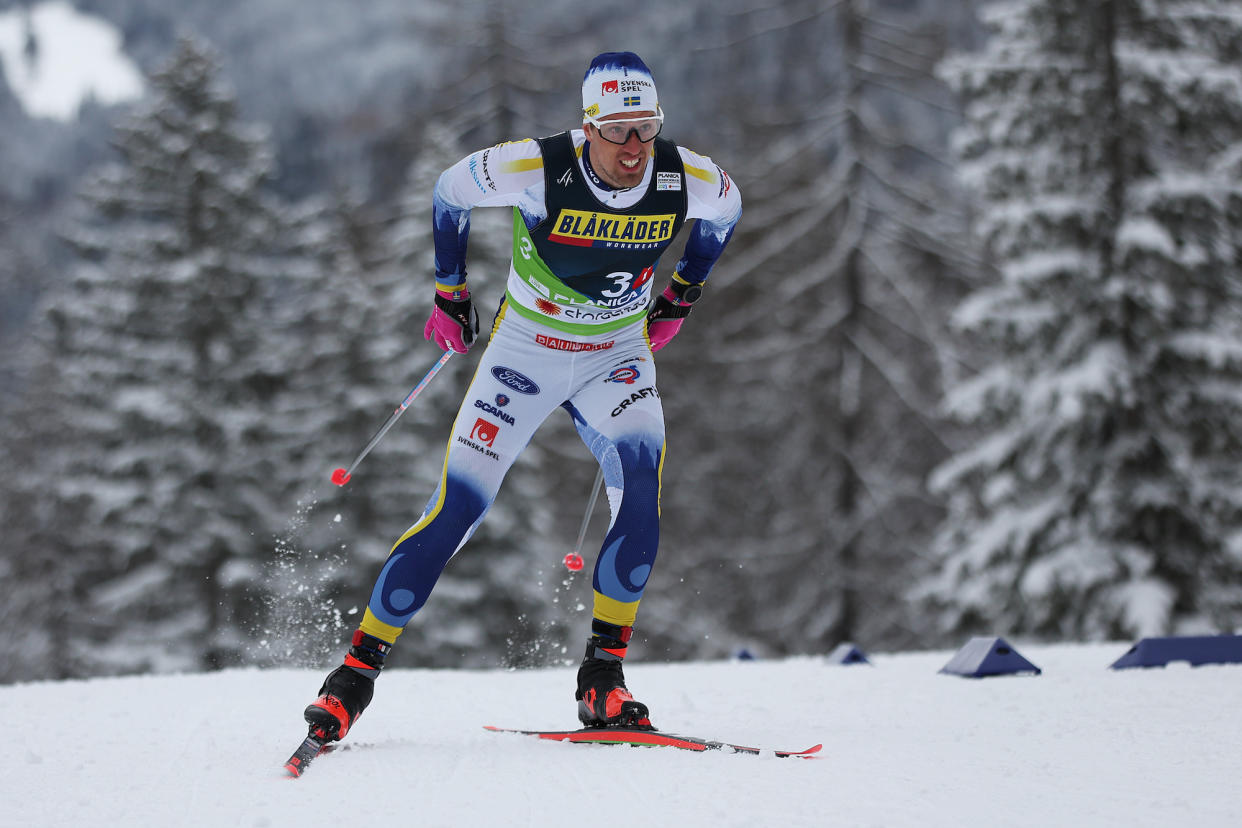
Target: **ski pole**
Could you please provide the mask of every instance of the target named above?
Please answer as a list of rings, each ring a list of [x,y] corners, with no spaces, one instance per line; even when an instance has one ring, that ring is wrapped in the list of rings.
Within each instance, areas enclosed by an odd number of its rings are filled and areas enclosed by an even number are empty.
[[[331,481],[338,486],[344,486],[349,480],[353,472],[360,463],[371,451],[441,368],[445,365],[454,352],[446,350],[443,355],[430,369],[357,456],[348,468],[336,468],[331,475]]]
[[[598,471],[580,529],[574,550],[566,555],[563,562],[567,569],[576,572],[583,568],[584,562],[580,553],[588,526],[603,480],[604,475],[602,465]]]

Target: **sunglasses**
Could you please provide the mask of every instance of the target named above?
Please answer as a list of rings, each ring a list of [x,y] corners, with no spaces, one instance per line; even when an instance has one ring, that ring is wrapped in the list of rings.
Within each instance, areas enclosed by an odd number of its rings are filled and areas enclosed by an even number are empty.
[[[636,134],[640,142],[646,143],[651,141],[661,132],[664,114],[660,113],[653,117],[622,119],[602,121],[587,117],[585,121],[593,125],[604,140],[616,144],[625,144],[631,133]]]

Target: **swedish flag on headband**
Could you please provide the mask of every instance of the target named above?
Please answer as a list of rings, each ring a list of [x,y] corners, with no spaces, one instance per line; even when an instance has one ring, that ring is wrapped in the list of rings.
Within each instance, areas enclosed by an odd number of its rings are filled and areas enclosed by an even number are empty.
[[[641,96],[626,96],[623,100],[624,106],[631,107],[640,105],[641,101]]]

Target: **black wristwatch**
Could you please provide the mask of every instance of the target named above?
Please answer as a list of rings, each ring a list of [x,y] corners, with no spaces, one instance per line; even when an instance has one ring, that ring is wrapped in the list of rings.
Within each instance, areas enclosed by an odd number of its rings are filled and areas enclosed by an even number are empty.
[[[686,304],[691,305],[698,301],[701,297],[703,292],[703,286],[700,284],[686,284],[673,280],[670,285],[674,293],[681,302]]]

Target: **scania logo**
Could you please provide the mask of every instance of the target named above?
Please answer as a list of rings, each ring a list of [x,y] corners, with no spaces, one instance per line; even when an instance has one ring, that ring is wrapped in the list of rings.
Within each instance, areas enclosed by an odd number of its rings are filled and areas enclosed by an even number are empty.
[[[532,380],[519,372],[503,366],[496,366],[491,369],[492,375],[505,386],[516,392],[531,395],[537,395],[540,391],[539,386]]]
[[[515,425],[515,418],[501,410],[497,407],[487,403],[485,401],[476,399],[474,403],[475,407],[487,412],[498,418],[509,425]],[[498,395],[498,397],[503,397],[503,395]]]

